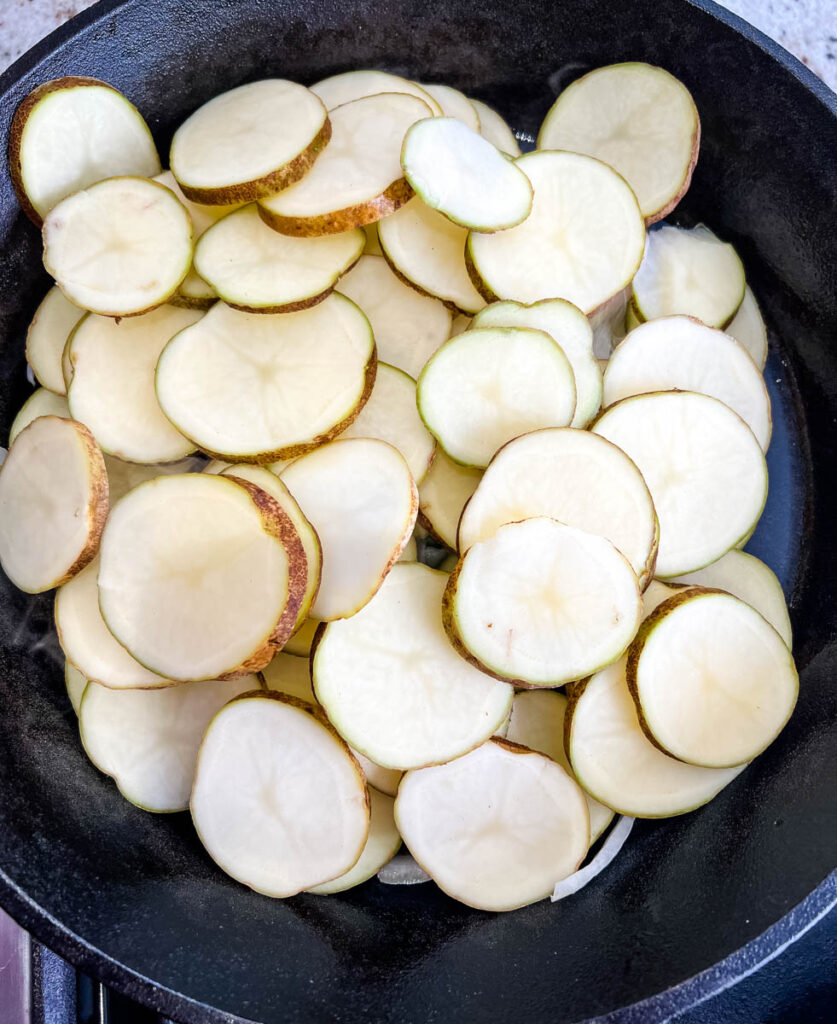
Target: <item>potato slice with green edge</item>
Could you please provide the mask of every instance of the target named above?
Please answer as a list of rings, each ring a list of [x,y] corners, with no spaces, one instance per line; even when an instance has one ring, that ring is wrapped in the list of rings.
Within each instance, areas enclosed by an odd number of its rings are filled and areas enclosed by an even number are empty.
[[[11,446],[19,434],[31,423],[36,419],[43,416],[54,416],[66,419],[71,419],[66,398],[42,387],[35,390],[25,402],[15,417],[10,428],[9,442]]]
[[[64,675],[66,690],[74,711],[78,715],[81,702],[84,692],[88,684],[86,677],[68,660],[65,662]]]
[[[690,229],[662,224],[648,232],[644,255],[632,283],[631,302],[638,320],[649,320],[672,315],[686,315],[696,317],[708,326],[722,328],[730,323],[743,301],[746,284],[743,265],[733,246],[723,242],[708,228],[702,224]]]
[[[501,327],[529,328],[546,332],[560,346],[570,363],[575,378],[576,408],[570,426],[585,427],[600,409],[602,397],[602,375],[593,353],[593,333],[589,321],[577,307],[563,299],[548,299],[528,305],[511,301],[491,303],[478,313],[470,326],[474,328]]]
[[[283,79],[267,79],[246,84],[217,95],[195,111],[175,132],[170,151],[170,167],[186,197],[197,204],[220,205],[257,200],[289,187],[309,172],[331,137],[331,125],[322,101],[305,87]]]
[[[507,299],[530,303],[547,298],[565,298],[589,315],[624,290],[639,268],[645,244],[644,223],[635,196],[625,181],[608,166],[590,157],[566,152],[537,151],[518,158],[514,163],[532,183],[535,196],[530,216],[517,226],[495,234],[469,233],[466,256],[469,272],[478,291],[486,300]]]
[[[605,408],[633,395],[672,390],[697,392],[718,399],[739,415],[753,431],[763,450],[768,449],[772,428],[770,401],[762,374],[742,345],[729,335],[705,325],[692,317],[674,316],[657,319],[638,326],[619,344],[610,357],[603,381],[603,397]]]
[[[364,255],[338,283],[337,290],[357,304],[370,321],[374,335],[380,360],[406,372],[415,379],[429,358],[449,336],[451,325],[451,313],[439,300],[419,293],[399,279],[382,256]]]
[[[63,352],[69,336],[84,315],[84,311],[71,303],[57,286],[53,286],[42,300],[28,329],[26,341],[26,359],[39,383],[58,395],[66,395],[66,386],[61,364]]]
[[[245,313],[218,302],[197,324],[175,336],[161,353],[156,372],[156,395],[166,417],[205,453],[230,461],[270,462],[307,453],[343,431],[355,419],[372,391],[376,367],[375,343],[368,320],[351,301],[335,292],[310,310],[274,315]]]
[[[160,407],[155,390],[155,372],[161,352],[175,334],[197,323],[204,314],[200,311],[165,305],[139,316],[119,319],[91,314],[85,316],[73,333],[69,343],[69,358],[73,371],[68,393],[70,414],[89,428],[104,451],[123,460],[141,463],[157,463],[181,460],[195,451],[195,444],[174,427]]]
[[[160,476],[199,472],[203,471],[204,461],[198,457],[193,456],[174,462],[159,464],[147,464],[130,462],[105,454],[105,462],[108,478],[110,502],[111,506],[131,490],[142,483]]]
[[[506,736],[508,740],[544,754],[559,764],[574,778],[572,769],[565,752],[563,743],[565,714],[569,699],[562,693],[551,690],[528,690],[515,695]],[[588,810],[590,818],[590,845],[596,841],[613,819],[614,811],[587,795]]]
[[[457,529],[463,509],[473,494],[482,477],[482,471],[457,464],[441,450],[437,450],[434,460],[419,489],[419,520],[426,529],[443,544],[454,550],[457,545]]]
[[[69,76],[42,83],[26,97],[17,109],[10,128],[9,165],[13,186],[23,210],[38,227],[48,212],[64,198],[103,179],[126,174],[151,176],[160,172],[160,162],[149,128],[138,111],[123,94],[108,84],[92,78]]]
[[[108,513],[108,484],[103,456],[90,431],[83,424],[48,414],[36,419],[19,433],[7,455],[0,471],[0,566],[15,586],[27,593],[39,593],[62,585],[79,573],[95,557]]]
[[[311,91],[318,95],[329,110],[364,97],[385,93],[402,93],[419,98],[429,107],[434,116],[442,116],[442,108],[426,89],[409,80],[393,74],[371,69],[360,69],[331,76],[311,86]]]
[[[320,620],[309,617],[289,639],[283,647],[282,652],[300,658],[308,659],[310,655],[315,636],[320,625]]]
[[[684,762],[707,768],[730,768],[749,762],[773,742],[790,718],[798,697],[798,675],[788,647],[773,627],[753,607],[725,592],[692,586],[664,602],[645,620],[628,653],[626,677],[644,733],[662,751]]]
[[[323,300],[333,289],[339,277],[359,259],[365,244],[365,237],[359,229],[322,237],[298,238],[280,234],[267,226],[259,215],[256,204],[250,204],[220,220],[203,234],[195,247],[194,260],[195,270],[230,307],[254,313],[285,313],[307,308]]]
[[[472,102],[460,91],[448,85],[435,83],[419,83],[421,88],[427,92],[438,104],[441,110],[441,114],[446,118],[454,118],[459,120],[474,132],[480,133],[481,123],[477,112]]]
[[[451,458],[464,465],[480,468],[487,466],[499,448],[515,437],[542,427],[566,427],[573,421],[576,405],[576,389],[573,369],[562,348],[548,333],[526,327],[489,327],[470,329],[445,343],[430,359],[419,377],[417,389],[418,409],[425,424]]]
[[[442,615],[447,634],[458,654],[483,671],[521,687],[556,686],[591,675],[622,655],[635,636],[641,620],[642,605],[637,576],[623,555],[606,538],[571,527],[544,516],[502,525],[491,537],[472,545],[449,576],[443,600]]]
[[[662,68],[639,62],[625,62],[595,69],[575,81],[562,91],[545,118],[538,136],[538,149],[567,150],[593,156],[611,166],[627,180],[636,194],[646,223],[653,223],[672,211],[688,189],[698,157],[700,141],[700,119],[691,95],[683,83]]]
[[[216,714],[234,697],[260,688],[258,678],[253,674],[231,680],[205,680],[157,690],[113,690],[93,682],[86,688],[79,712],[81,742],[89,758],[100,771],[112,777],[123,796],[134,805],[153,813],[172,813],[188,809],[198,751],[206,729]]]
[[[586,799],[580,787],[561,766],[545,755],[500,738],[494,738],[473,751],[448,763],[408,772],[400,786],[395,806],[395,823],[415,859],[445,893],[469,906],[488,911],[504,911],[526,906],[550,895],[556,883],[576,870],[589,849],[590,826]]]
[[[759,369],[763,370],[767,359],[768,343],[766,328],[757,302],[751,289],[748,285],[745,289],[744,298],[737,312],[724,331],[735,338],[747,351]]]
[[[191,812],[196,831],[208,854],[228,875],[266,895],[282,898],[341,877],[356,864],[364,849],[370,828],[370,802],[363,775],[355,759],[328,721],[310,705],[278,693],[245,694],[225,706],[210,723],[199,752],[191,801]]]
[[[665,581],[653,579],[642,594],[643,607],[642,612],[643,619],[647,618],[657,607],[670,597],[680,592],[684,587],[672,581]]]
[[[334,442],[294,461],[283,473],[281,478],[316,531],[322,545],[323,559],[320,590],[311,608],[311,616],[327,621],[352,616],[372,598],[399,557],[414,528],[418,506],[417,489],[403,456],[389,444],[376,439],[354,438]]]
[[[649,490],[638,468],[621,449],[594,434],[571,428],[547,428],[513,440],[497,453],[463,512],[459,525],[458,546],[462,554],[475,543],[489,538],[504,524],[543,515],[609,540],[628,560],[643,589],[653,575],[659,537],[657,517]]]
[[[417,97],[401,93],[385,93],[354,100],[331,111],[332,136],[328,148],[302,181],[260,202],[260,214],[271,227],[283,234],[305,237],[338,233],[377,221],[398,209],[412,197],[412,189],[404,178],[400,162],[400,151],[406,131],[415,122],[430,115],[430,107]]]
[[[521,155],[519,144],[511,129],[501,115],[491,107],[478,99],[469,96],[470,102],[476,111],[480,121],[480,134],[502,152],[511,157],[515,158]]]
[[[625,399],[606,410],[594,425],[593,432],[621,448],[639,468],[650,491],[659,520],[660,537],[655,574],[664,579],[696,570],[718,559],[752,531],[762,512],[767,495],[768,473],[763,451],[752,432],[739,416],[715,398],[692,392],[658,392]]]
[[[491,232],[511,227],[522,222],[531,212],[533,195],[532,186],[521,170],[486,139],[454,117],[431,118],[413,124],[405,136],[401,156],[401,164],[407,181],[426,204],[444,215],[454,223],[474,230]]]
[[[477,670],[456,654],[444,633],[440,608],[447,576],[417,562],[395,565],[374,598],[353,617],[326,625],[312,654],[312,672],[315,694],[332,722],[347,742],[380,765],[395,769],[409,769],[457,758],[485,741],[506,719],[513,695],[512,687]]]
[[[185,681],[243,674],[261,669],[293,632],[307,583],[307,561],[300,537],[286,512],[265,491],[245,481],[217,475],[193,474],[161,477],[143,484],[124,497],[112,510],[102,539],[99,574],[99,605],[106,624],[118,641],[143,665],[166,678]]]
[[[386,260],[397,275],[421,293],[440,299],[453,311],[472,315],[486,304],[472,282],[465,261],[465,248],[468,232],[422,202],[419,197],[414,197],[408,204],[379,223],[378,231],[380,244]]]
[[[77,306],[105,316],[120,317],[137,315],[163,304],[175,293],[189,270],[192,257],[192,226],[188,213],[171,191],[158,183],[143,178],[121,177],[101,181],[64,199],[50,211],[43,224],[44,265],[69,300]]]

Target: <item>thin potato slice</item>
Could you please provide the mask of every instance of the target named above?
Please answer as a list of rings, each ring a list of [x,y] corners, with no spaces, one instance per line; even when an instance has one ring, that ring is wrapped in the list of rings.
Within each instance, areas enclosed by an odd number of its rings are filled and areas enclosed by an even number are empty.
[[[318,95],[329,110],[333,109],[358,99],[383,93],[402,93],[419,98],[429,107],[434,116],[442,116],[442,110],[436,100],[423,88],[416,83],[396,75],[372,69],[364,69],[342,73],[329,77],[311,86],[311,91]]]
[[[499,113],[483,102],[472,97],[468,98],[476,111],[480,121],[480,133],[500,151],[513,158],[520,156],[521,152],[517,139],[509,126]]]
[[[54,416],[65,419],[71,418],[66,398],[42,387],[35,390],[28,398],[15,417],[10,428],[9,442],[11,446],[18,435],[32,422],[36,419],[43,416]]]
[[[747,351],[759,369],[763,370],[766,362],[768,350],[768,342],[766,328],[757,302],[751,289],[747,285],[745,289],[744,298],[737,312],[725,329],[726,333],[735,338]]]
[[[105,462],[108,478],[110,500],[111,506],[131,490],[143,483],[159,476],[189,473],[202,471],[204,464],[202,460],[196,456],[173,462],[161,464],[147,464],[128,462],[106,454]]]
[[[320,620],[309,617],[289,639],[283,648],[282,653],[305,659],[306,665],[311,652],[315,636],[320,625]]]
[[[481,128],[480,120],[474,105],[462,92],[448,85],[420,83],[420,87],[428,93],[438,103],[443,117],[457,119],[473,131],[479,133]]]
[[[78,715],[81,702],[84,692],[88,684],[88,680],[84,676],[69,660],[65,661],[64,676],[67,693],[74,711]]]
[[[476,489],[482,477],[482,471],[457,464],[442,451],[438,449],[434,460],[419,489],[419,517],[423,526],[442,543],[455,550],[457,545],[457,528],[464,508]]]
[[[61,363],[63,352],[69,336],[84,314],[83,310],[72,304],[57,286],[53,286],[42,300],[28,329],[26,341],[26,359],[39,383],[58,395],[66,395],[66,387]]]

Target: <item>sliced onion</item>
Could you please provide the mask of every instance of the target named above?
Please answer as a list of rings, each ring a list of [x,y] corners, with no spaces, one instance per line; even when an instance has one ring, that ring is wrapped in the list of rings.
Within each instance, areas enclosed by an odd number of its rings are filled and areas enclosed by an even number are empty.
[[[635,819],[627,816],[620,816],[596,856],[585,866],[557,883],[550,898],[553,903],[576,893],[607,868],[617,855],[626,841],[633,827]]]

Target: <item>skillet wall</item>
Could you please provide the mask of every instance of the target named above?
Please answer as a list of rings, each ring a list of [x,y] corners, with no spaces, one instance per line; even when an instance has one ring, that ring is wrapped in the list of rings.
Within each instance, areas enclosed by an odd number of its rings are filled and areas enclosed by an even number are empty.
[[[496,105],[515,127],[534,133],[558,88],[593,65],[640,58],[665,65],[691,88],[703,120],[703,146],[692,189],[678,217],[685,223],[703,219],[737,245],[771,328],[770,384],[778,421],[770,458],[772,490],[766,516],[749,549],[769,559],[790,594],[802,688],[798,712],[778,743],[706,810],[664,824],[639,823],[626,853],[596,885],[556,908],[547,903],[501,917],[457,906],[428,886],[394,890],[373,883],[343,897],[271,901],[244,890],[216,871],[193,838],[187,816],[153,817],[133,808],[85,760],[62,684],[58,647],[41,639],[51,623],[52,595],[30,600],[0,580],[0,902],[39,936],[87,969],[179,1017],[226,1020],[173,994],[263,1021],[360,1020],[578,1020],[645,998],[696,973],[750,940],[806,896],[837,860],[835,739],[837,636],[835,457],[837,453],[836,119],[817,98],[767,54],[698,7],[670,0],[485,3],[480,0],[276,0],[105,2],[37,50],[42,59],[17,82],[14,72],[0,79],[0,147],[4,152],[16,103],[38,82],[67,73],[100,76],[123,90],[146,115],[164,155],[173,127],[198,104],[225,88],[270,74],[308,81],[363,64],[453,84]],[[5,175],[0,190],[0,421],[3,436],[27,391],[23,354],[24,329],[48,283],[40,264],[40,237],[20,213]]]

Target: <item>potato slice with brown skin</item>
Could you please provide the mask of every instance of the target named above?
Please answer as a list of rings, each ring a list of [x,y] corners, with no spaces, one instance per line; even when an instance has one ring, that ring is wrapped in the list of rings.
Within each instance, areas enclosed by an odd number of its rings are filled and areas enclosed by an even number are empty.
[[[15,417],[10,428],[9,445],[13,444],[16,438],[31,422],[42,416],[55,416],[69,420],[71,417],[66,398],[42,387],[33,392],[23,405]]]
[[[427,530],[440,542],[453,549],[457,547],[457,530],[461,514],[482,478],[482,471],[457,464],[438,448],[434,460],[419,489],[419,519],[423,527]]]
[[[66,385],[61,365],[63,352],[69,336],[84,315],[84,311],[71,303],[57,286],[53,286],[42,300],[28,329],[26,343],[26,358],[38,382],[57,395],[66,395]]]
[[[522,154],[517,140],[509,126],[501,115],[491,107],[479,100],[469,96],[470,102],[476,110],[480,123],[480,133],[497,148],[514,159]]]
[[[336,108],[357,99],[382,93],[403,93],[417,97],[426,103],[434,116],[442,116],[442,110],[436,100],[423,88],[416,83],[396,75],[372,69],[360,69],[330,76],[311,86],[311,91],[318,95],[329,110]]]

